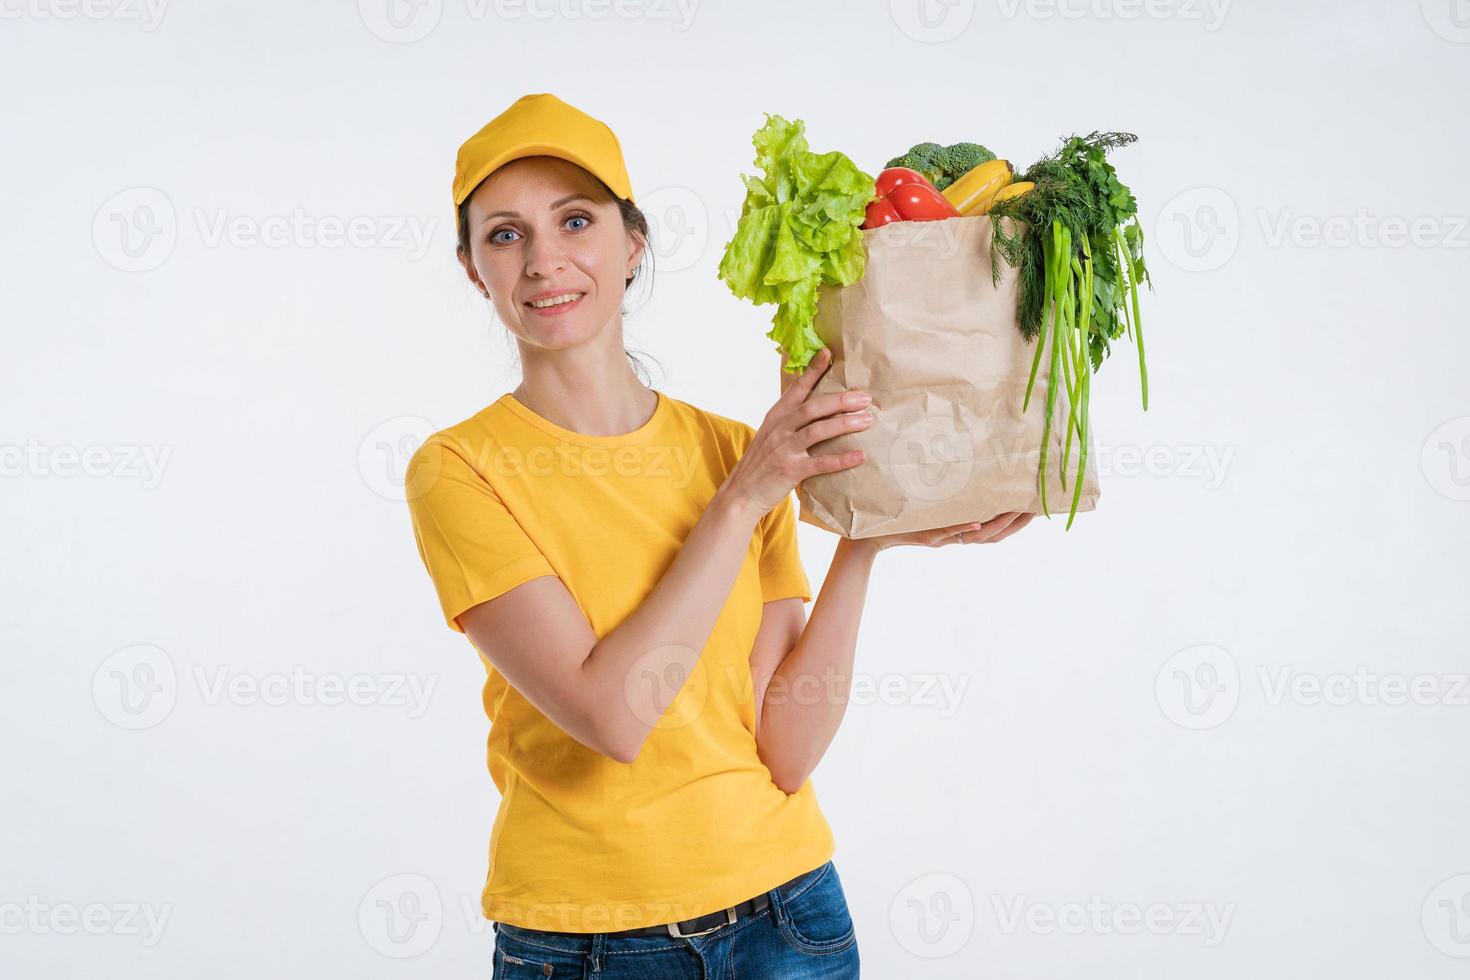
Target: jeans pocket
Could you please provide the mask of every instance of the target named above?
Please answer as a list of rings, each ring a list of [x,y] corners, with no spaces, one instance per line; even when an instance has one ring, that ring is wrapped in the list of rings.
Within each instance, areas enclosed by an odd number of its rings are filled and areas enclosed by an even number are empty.
[[[581,980],[584,976],[583,957],[577,954],[545,948],[521,942],[501,932],[496,937],[493,962],[492,980],[574,980]]]
[[[808,878],[798,882],[789,895],[783,895],[783,915],[779,927],[783,940],[796,951],[813,955],[825,955],[843,952],[855,943],[855,926],[834,864],[830,861]]]

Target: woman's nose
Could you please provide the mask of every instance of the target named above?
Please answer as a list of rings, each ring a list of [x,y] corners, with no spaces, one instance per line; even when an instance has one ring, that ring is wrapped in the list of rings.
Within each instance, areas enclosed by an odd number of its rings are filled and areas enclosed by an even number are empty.
[[[566,266],[566,257],[553,238],[537,236],[529,242],[525,253],[527,274],[536,277],[546,278],[563,270]]]

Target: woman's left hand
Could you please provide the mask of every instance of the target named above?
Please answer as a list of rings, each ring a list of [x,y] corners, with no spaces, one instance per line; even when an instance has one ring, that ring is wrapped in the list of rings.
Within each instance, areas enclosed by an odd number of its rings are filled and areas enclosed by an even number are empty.
[[[899,545],[914,545],[930,547],[940,547],[950,544],[994,543],[1004,539],[1029,524],[1035,513],[1005,512],[986,522],[972,522],[928,530],[856,539],[854,543],[870,547],[875,552]]]

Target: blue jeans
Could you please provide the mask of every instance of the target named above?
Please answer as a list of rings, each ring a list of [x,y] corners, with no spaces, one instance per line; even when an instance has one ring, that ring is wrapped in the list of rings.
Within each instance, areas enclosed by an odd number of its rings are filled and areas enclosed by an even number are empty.
[[[492,980],[701,980],[706,977],[724,980],[805,980],[809,978],[852,980],[859,977],[859,955],[853,923],[835,864],[831,861],[767,892],[771,905],[752,916],[744,917],[698,937],[651,936],[623,937],[603,933],[575,936],[548,933],[498,922],[492,923],[496,936]]]

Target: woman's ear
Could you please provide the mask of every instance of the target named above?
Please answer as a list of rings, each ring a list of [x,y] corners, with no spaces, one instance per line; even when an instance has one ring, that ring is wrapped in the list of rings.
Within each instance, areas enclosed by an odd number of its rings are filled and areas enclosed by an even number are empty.
[[[484,298],[489,299],[488,291],[471,262],[466,251],[461,245],[456,248],[456,256],[469,279]]]
[[[631,250],[629,267],[624,279],[632,277],[642,259],[646,244],[638,235],[629,232],[629,238],[632,246]]]

